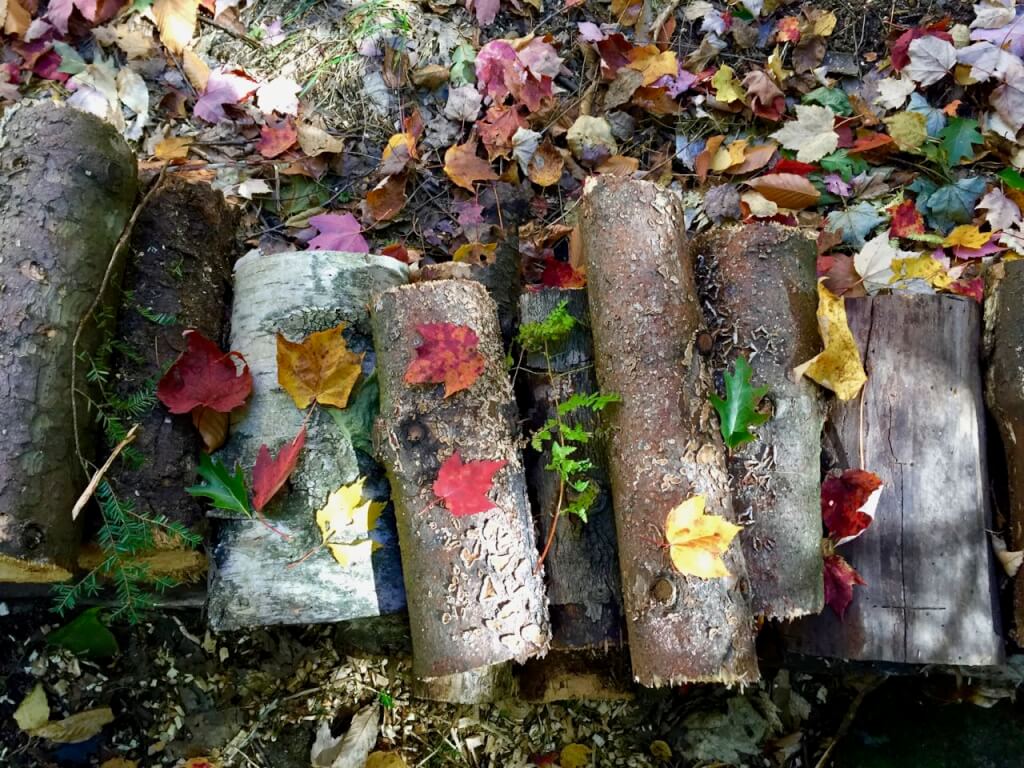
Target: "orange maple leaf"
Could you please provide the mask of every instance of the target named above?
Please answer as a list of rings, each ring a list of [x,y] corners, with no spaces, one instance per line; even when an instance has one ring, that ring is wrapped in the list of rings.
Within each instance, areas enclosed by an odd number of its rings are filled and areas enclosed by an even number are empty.
[[[298,408],[303,409],[315,401],[321,404],[342,408],[346,407],[350,393],[361,371],[362,353],[357,354],[349,350],[342,334],[346,324],[342,323],[332,329],[313,333],[300,343],[291,342],[278,332],[277,341],[278,381],[292,398]]]
[[[680,504],[669,512],[666,522],[665,531],[670,550],[670,556],[675,568],[681,573],[705,579],[725,577],[731,575],[721,558],[741,528],[718,516],[705,514],[706,501],[704,495],[695,495]]]

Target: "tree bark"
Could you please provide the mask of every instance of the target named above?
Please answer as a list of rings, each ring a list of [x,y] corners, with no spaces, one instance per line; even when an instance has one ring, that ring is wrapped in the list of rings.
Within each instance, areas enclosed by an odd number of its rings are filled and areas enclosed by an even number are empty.
[[[600,492],[588,513],[587,523],[573,515],[561,515],[550,548],[544,560],[554,648],[588,648],[623,641],[621,589],[619,584],[617,550],[609,480],[604,465],[602,438],[597,433],[589,443],[579,445],[572,458],[591,461],[595,465],[588,475]],[[590,324],[585,291],[551,289],[524,293],[519,300],[522,324],[541,322],[562,303],[578,323],[564,343],[548,350],[550,369],[543,353],[526,354],[518,374],[522,411],[531,433],[556,416],[557,406],[574,395],[596,392]],[[551,461],[550,449],[540,453],[528,448],[526,456],[526,472],[539,530],[538,544],[543,551],[561,500],[562,508],[568,506],[570,490],[562,489],[557,472],[545,468]],[[565,417],[566,422],[596,433],[597,421],[589,410],[579,409]]]
[[[387,500],[386,484],[373,459],[355,450],[348,435],[335,423],[327,408],[318,407],[309,422],[307,440],[287,491],[265,509],[272,525],[290,537],[286,540],[256,519],[238,519],[222,524],[213,558],[209,603],[210,625],[219,630],[255,625],[324,622],[379,615],[402,610],[405,601],[392,512],[386,508],[377,527],[380,548],[370,559],[341,566],[321,544],[322,536],[314,517],[332,492],[362,476],[370,476],[364,491],[368,498]],[[407,268],[397,260],[374,255],[311,251],[266,255],[254,250],[237,262],[230,348],[244,353],[253,375],[253,394],[246,408],[232,414],[232,435],[220,458],[231,468],[237,460],[246,471],[251,469],[260,446],[266,443],[274,454],[297,435],[305,417],[277,381],[276,332],[298,342],[310,333],[347,323],[345,334],[349,349],[364,353],[364,377],[372,373],[375,361],[370,336],[368,306],[373,293],[407,282]],[[300,564],[290,565],[313,549],[317,550]]]
[[[86,392],[85,363],[77,366],[78,381],[72,382],[73,340],[83,317],[97,297],[116,244],[131,215],[137,187],[135,155],[117,132],[94,116],[66,107],[44,103],[9,108],[0,126],[0,350],[0,423],[4,426],[0,448],[0,582],[48,582],[69,579],[81,532],[71,519],[71,509],[89,479],[76,454],[71,391]],[[78,410],[82,459],[91,460],[95,449],[94,418],[82,396]],[[80,355],[94,354],[101,337],[96,323],[88,323],[77,350]],[[114,265],[111,284],[117,283],[119,265]]]
[[[514,659],[519,661],[546,652],[550,640],[542,575],[535,572],[537,554],[518,442],[518,418],[506,369],[495,305],[481,285],[464,280],[440,280],[392,289],[374,299],[372,317],[381,393],[381,416],[377,426],[377,442],[391,481],[407,589],[414,655],[413,672],[423,679],[468,672]],[[418,324],[441,322],[467,326],[476,332],[486,367],[472,386],[445,399],[441,385],[408,385],[403,377],[415,355]],[[508,462],[494,477],[489,498],[496,504],[492,510],[457,519],[437,498],[431,489],[441,465],[458,450],[463,461],[504,460]]]
[[[623,400],[604,412],[610,432],[609,466],[614,504],[625,609],[634,678],[646,686],[695,682],[751,683],[758,678],[748,580],[739,541],[732,544],[723,557],[730,577],[707,580],[680,575],[652,537],[661,535],[670,510],[697,494],[705,495],[707,513],[734,520],[724,448],[713,423],[708,398],[712,382],[695,344],[703,326],[691,262],[684,258],[684,216],[678,199],[650,183],[621,179],[590,183],[583,200],[580,229],[586,263],[598,382],[605,393],[618,393]]]
[[[806,379],[793,382],[791,369],[816,354],[821,344],[816,319],[816,249],[814,241],[795,228],[766,223],[713,229],[695,239],[691,248],[705,305],[705,318],[715,339],[715,368],[722,371],[739,356],[747,359],[754,371],[752,386],[768,385],[772,419],[757,429],[757,440],[738,447],[729,457],[735,512],[747,526],[740,539],[750,579],[752,610],[765,618],[789,619],[821,611],[824,599],[821,547],[822,527],[820,507],[820,451],[824,409],[818,387]]]
[[[854,588],[853,599],[842,622],[831,609],[794,623],[789,631],[793,649],[803,653],[859,660],[932,664],[991,665],[1003,661],[992,552],[989,540],[990,508],[980,361],[980,307],[972,301],[953,296],[901,295],[855,298],[846,302],[848,320],[862,355],[869,378],[858,400],[836,403],[833,419],[836,452],[841,469],[860,467],[876,473],[884,483],[873,524],[858,538],[836,549],[859,573],[867,585]]]
[[[1009,534],[1007,545],[1012,552],[1024,549],[1024,262],[1011,261],[994,267],[990,272],[995,274],[986,299],[985,312],[986,392],[988,406],[999,429],[1005,454],[1009,496],[1008,526]],[[1024,637],[1024,568],[1013,577],[1013,616],[1011,630],[1016,642],[1021,645]]]

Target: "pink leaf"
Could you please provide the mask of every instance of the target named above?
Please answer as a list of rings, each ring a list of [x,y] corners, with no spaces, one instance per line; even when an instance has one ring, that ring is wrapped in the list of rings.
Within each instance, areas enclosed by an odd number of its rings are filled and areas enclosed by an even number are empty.
[[[482,26],[489,26],[495,19],[500,7],[500,0],[468,0],[466,7],[473,6],[478,23]]]
[[[250,98],[260,85],[239,69],[220,68],[211,72],[205,90],[195,106],[194,115],[210,123],[218,123],[227,119],[223,106],[237,104]]]
[[[309,250],[327,250],[344,251],[356,253],[369,253],[369,245],[361,233],[362,229],[357,219],[350,213],[344,214],[323,214],[309,218],[309,223],[318,230],[319,234],[309,242]]]
[[[87,21],[96,21],[97,0],[50,0],[45,16],[62,35],[67,35],[69,20],[75,7]]]

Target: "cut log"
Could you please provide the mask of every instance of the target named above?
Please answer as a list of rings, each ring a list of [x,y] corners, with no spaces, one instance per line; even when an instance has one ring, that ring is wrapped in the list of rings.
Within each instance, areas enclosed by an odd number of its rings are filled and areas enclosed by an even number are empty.
[[[791,369],[818,353],[820,341],[816,317],[816,241],[798,229],[768,223],[714,229],[696,238],[691,245],[709,328],[716,339],[714,365],[722,371],[739,357],[745,357],[754,369],[753,386],[767,385],[772,418],[757,430],[758,439],[733,450],[729,459],[735,513],[747,527],[740,538],[750,579],[752,610],[765,618],[789,619],[821,611],[824,599],[821,546],[822,528],[820,505],[820,449],[824,410],[819,388],[807,379],[792,380]]]
[[[388,472],[395,506],[407,590],[414,656],[413,669],[418,678],[432,678],[463,673],[545,653],[550,639],[542,574],[536,573],[537,552],[518,441],[518,417],[506,369],[495,304],[480,284],[461,280],[440,280],[392,289],[375,298],[372,315],[381,397],[381,415],[377,425],[377,443]],[[414,357],[419,324],[443,322],[469,327],[477,334],[485,368],[470,387],[445,398],[442,385],[406,384],[404,375]],[[499,459],[508,463],[495,474],[488,498],[495,504],[492,510],[456,518],[431,491],[440,468],[457,450],[464,462]]]
[[[580,230],[588,277],[588,289],[598,382],[603,392],[620,394],[622,401],[604,412],[610,430],[608,463],[613,494],[627,628],[634,678],[646,686],[694,682],[751,683],[758,678],[748,580],[740,543],[734,541],[723,557],[731,576],[707,580],[678,574],[656,540],[671,510],[694,495],[705,495],[707,513],[734,520],[724,448],[711,417],[711,378],[695,344],[703,326],[692,266],[684,256],[685,239],[682,207],[677,198],[650,183],[621,179],[588,185],[582,207]]]
[[[48,102],[8,108],[0,127],[0,335],[0,420],[4,430],[0,447],[0,582],[54,582],[70,577],[81,532],[71,519],[71,509],[89,479],[76,453],[71,391],[88,392],[85,363],[77,366],[78,381],[72,382],[73,342],[80,322],[97,298],[117,242],[131,215],[137,187],[135,154],[114,128],[91,115]],[[95,447],[94,418],[82,397],[78,408],[79,440],[84,460],[92,460]],[[89,322],[80,338],[77,352],[86,358],[94,353],[101,337],[95,322]],[[111,268],[110,286],[118,283],[120,264]]]
[[[115,361],[117,393],[125,401],[142,392],[151,392],[169,364],[185,349],[184,329],[196,329],[220,345],[224,339],[238,214],[225,202],[223,195],[204,184],[192,184],[171,176],[147,202],[133,228],[123,284],[123,300],[116,331],[120,359]],[[136,469],[121,461],[106,475],[116,490],[132,498],[139,509],[151,517],[161,515],[203,534],[206,527],[202,504],[183,490],[195,482],[198,455],[203,443],[189,416],[172,416],[159,404],[135,419],[143,428],[133,447],[144,460]]]
[[[867,585],[854,588],[853,599],[842,622],[830,608],[818,616],[799,620],[787,629],[793,651],[854,660],[931,664],[990,665],[1003,661],[992,551],[989,540],[990,504],[980,363],[981,309],[974,301],[950,296],[891,295],[847,300],[847,318],[862,355],[869,378],[858,399],[836,405],[828,433],[833,435],[840,469],[860,467],[877,474],[884,483],[873,524],[858,538],[836,549],[860,574]]]
[[[349,433],[340,427],[325,407],[317,408],[309,422],[307,440],[289,488],[265,510],[273,526],[290,537],[286,540],[256,519],[239,519],[222,524],[214,554],[209,599],[210,624],[217,631],[253,625],[331,622],[401,611],[405,603],[393,513],[386,508],[379,521],[375,538],[381,546],[370,559],[356,560],[343,568],[324,547],[315,516],[332,492],[362,476],[369,477],[363,492],[367,499],[387,500],[386,481],[372,458],[354,447]],[[246,408],[232,414],[232,434],[220,458],[231,467],[237,461],[248,472],[262,443],[274,453],[296,436],[305,416],[277,382],[276,332],[294,341],[345,322],[348,347],[364,353],[364,374],[371,375],[374,366],[367,308],[373,293],[407,282],[407,266],[388,257],[323,251],[265,254],[255,250],[237,262],[230,348],[244,353],[253,375],[253,394]],[[301,564],[291,564],[315,549]]]
[[[990,273],[995,279],[991,281],[985,307],[986,396],[989,408],[998,427],[1005,453],[1009,496],[1008,524],[1009,536],[1006,542],[1010,551],[1024,550],[1024,262],[1012,261],[993,267]],[[1011,631],[1018,645],[1024,644],[1024,568],[1013,577],[1013,617]]]
[[[635,689],[631,678],[630,661],[625,645],[611,648],[607,652],[572,650],[554,650],[542,659],[531,659],[518,671],[519,695],[525,701],[544,703],[579,700],[595,700],[618,701],[634,699]]]
[[[600,493],[589,510],[586,524],[575,515],[561,515],[544,563],[552,629],[553,648],[586,648],[622,642],[622,614],[616,541],[610,489],[599,434],[587,444],[579,445],[572,458],[594,462],[588,477]],[[560,346],[549,348],[550,369],[543,353],[526,353],[517,377],[523,414],[531,433],[556,416],[557,406],[575,394],[588,394],[597,390],[593,366],[593,353],[585,291],[552,289],[524,293],[519,300],[522,324],[543,322],[564,300],[568,312],[578,321],[572,332]],[[526,472],[539,530],[538,543],[543,549],[551,531],[560,499],[565,507],[568,497],[561,493],[558,473],[544,468],[551,462],[550,449],[540,454],[529,448],[526,455]],[[565,417],[567,423],[595,432],[597,426],[592,411],[579,409]]]

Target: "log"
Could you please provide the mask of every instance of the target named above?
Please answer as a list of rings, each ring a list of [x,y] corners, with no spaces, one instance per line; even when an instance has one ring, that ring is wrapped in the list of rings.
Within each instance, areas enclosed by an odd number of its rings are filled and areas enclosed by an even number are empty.
[[[554,650],[542,659],[531,659],[519,671],[518,679],[519,697],[526,701],[538,703],[583,700],[623,701],[634,699],[635,692],[631,677],[630,662],[627,648],[623,645],[604,650]]]
[[[376,440],[390,480],[396,512],[412,634],[414,674],[423,679],[457,675],[545,653],[550,641],[542,574],[536,573],[537,552],[518,441],[518,417],[507,372],[495,304],[481,285],[465,280],[439,280],[391,289],[375,298],[372,309],[373,334],[378,357],[381,403]],[[485,361],[483,372],[469,388],[444,398],[442,385],[408,385],[403,376],[414,357],[419,324],[443,322],[470,327],[480,339],[478,348]],[[457,450],[463,461],[504,460],[508,464],[495,474],[488,498],[495,503],[492,510],[457,518],[435,498],[432,487],[441,466]]]
[[[85,398],[79,398],[78,417],[81,458],[76,453],[71,391],[89,392],[84,364],[77,366],[77,381],[72,382],[73,343],[80,322],[98,296],[116,244],[130,218],[137,188],[136,156],[115,129],[90,114],[48,103],[8,108],[0,127],[0,356],[0,424],[4,425],[0,448],[0,582],[51,582],[69,579],[81,532],[71,519],[71,509],[89,478],[79,459],[93,460],[95,447],[94,414],[87,410]],[[95,352],[101,337],[96,323],[89,322],[80,338],[77,352],[87,357]],[[117,285],[121,265],[113,264],[109,284]]]
[[[867,586],[857,587],[843,622],[830,610],[794,623],[789,634],[792,649],[801,653],[856,660],[926,664],[993,665],[1003,661],[992,552],[987,531],[991,523],[980,362],[981,310],[975,302],[957,297],[900,294],[847,300],[847,318],[864,360],[868,380],[858,399],[836,404],[829,432],[833,430],[840,469],[860,467],[876,473],[884,483],[873,523],[860,537],[836,549],[860,574]]]
[[[372,458],[354,447],[348,434],[337,425],[328,408],[318,408],[309,422],[306,444],[287,491],[266,507],[273,526],[290,537],[286,540],[256,519],[235,519],[221,524],[212,560],[209,606],[210,627],[220,630],[256,625],[316,623],[382,615],[403,609],[405,601],[392,511],[386,507],[378,524],[376,538],[382,546],[369,558],[343,567],[322,547],[300,564],[290,565],[323,541],[314,516],[336,489],[366,475],[364,497],[385,501],[389,494],[381,471]],[[407,267],[394,259],[373,255],[318,251],[266,254],[253,250],[237,262],[230,348],[244,353],[253,375],[253,394],[247,406],[232,415],[231,436],[220,457],[230,468],[237,461],[247,472],[253,465],[260,445],[266,443],[275,455],[282,445],[294,439],[305,417],[277,381],[276,332],[294,341],[345,322],[348,347],[364,353],[364,375],[371,375],[375,360],[370,339],[368,307],[372,293],[407,282]]]
[[[589,443],[579,446],[573,457],[595,463],[589,475],[600,493],[589,510],[586,524],[575,515],[562,515],[544,563],[552,629],[552,647],[580,649],[619,643],[623,640],[621,591],[610,487],[604,463],[601,435],[597,434]],[[578,289],[549,289],[524,293],[520,299],[520,316],[523,324],[541,322],[565,300],[567,310],[578,322],[565,342],[549,349],[550,371],[543,353],[526,353],[517,376],[521,409],[531,434],[556,415],[557,405],[577,393],[588,394],[597,390],[593,366],[593,350],[585,291]],[[560,499],[558,474],[545,468],[551,461],[550,449],[540,453],[528,448],[526,455],[526,475],[539,531],[538,542],[542,549],[549,536]],[[598,427],[591,411],[580,409],[567,416],[566,422],[594,432]]]
[[[716,340],[715,367],[723,371],[741,355],[753,366],[753,386],[767,385],[772,418],[757,430],[758,439],[734,449],[729,458],[735,512],[747,526],[740,539],[751,584],[753,613],[767,618],[788,619],[820,612],[824,599],[821,546],[822,528],[820,505],[820,451],[824,409],[819,388],[807,379],[792,380],[791,369],[818,353],[820,342],[816,317],[816,249],[814,240],[799,230],[769,222],[714,229],[694,239],[690,256],[696,259],[701,292],[706,305],[705,318]]]
[[[222,194],[205,185],[170,177],[148,201],[133,228],[123,283],[123,300],[115,334],[120,344],[115,362],[117,394],[124,400],[139,392],[151,392],[171,361],[185,349],[184,329],[195,329],[220,344],[224,341],[238,213],[227,204]],[[107,475],[114,488],[131,497],[141,511],[151,516],[163,515],[202,534],[206,528],[202,503],[182,490],[195,482],[197,459],[203,443],[189,416],[172,416],[158,405],[136,419],[143,429],[132,447],[144,460],[138,467],[120,461]],[[173,322],[153,322],[156,315],[173,318]]]
[[[988,273],[993,279],[990,283],[985,306],[986,397],[989,409],[999,430],[1005,455],[1009,500],[1007,546],[1012,551],[1024,550],[1024,262],[1011,261],[994,266]],[[1018,646],[1024,643],[1024,572],[1019,570],[1013,578],[1013,610],[1011,633]]]
[[[713,422],[708,397],[712,380],[695,344],[703,326],[691,262],[684,258],[685,237],[682,206],[676,197],[647,182],[611,178],[586,188],[579,227],[586,265],[597,378],[603,392],[619,394],[623,401],[604,412],[609,430],[609,461],[626,619],[634,679],[649,687],[690,682],[751,683],[758,678],[748,580],[741,548],[735,541],[723,558],[731,576],[705,580],[678,574],[652,537],[659,534],[671,509],[697,494],[705,495],[707,513],[734,520],[724,448]]]

